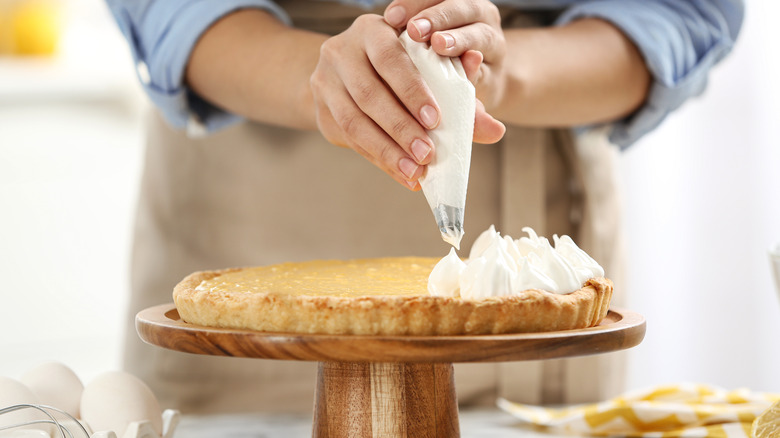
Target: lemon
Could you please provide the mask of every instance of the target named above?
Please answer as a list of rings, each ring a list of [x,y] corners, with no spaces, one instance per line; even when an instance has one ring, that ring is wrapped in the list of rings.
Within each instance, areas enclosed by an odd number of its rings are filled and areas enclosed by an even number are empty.
[[[753,438],[776,438],[780,437],[780,401],[778,401],[754,420],[751,433]]]
[[[7,54],[11,54],[14,50],[14,40],[10,15],[10,8],[2,4],[0,0],[0,55]]]
[[[43,0],[27,0],[19,3],[12,12],[11,17],[15,47],[14,52],[19,55],[50,55],[55,52],[59,37],[59,12],[53,3]]]

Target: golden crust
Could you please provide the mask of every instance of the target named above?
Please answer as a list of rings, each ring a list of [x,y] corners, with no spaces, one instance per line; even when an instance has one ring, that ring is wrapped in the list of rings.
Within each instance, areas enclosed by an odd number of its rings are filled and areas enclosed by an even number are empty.
[[[175,287],[173,297],[180,316],[186,322],[204,326],[255,330],[270,332],[370,335],[474,335],[569,330],[595,326],[607,315],[613,289],[612,282],[605,278],[589,279],[581,289],[569,294],[558,294],[537,290],[527,290],[518,295],[472,299],[430,296],[424,290],[418,295],[382,295],[350,297],[346,296],[279,294],[266,292],[250,293],[219,293],[197,288],[203,282],[241,269],[196,272],[188,276]]]

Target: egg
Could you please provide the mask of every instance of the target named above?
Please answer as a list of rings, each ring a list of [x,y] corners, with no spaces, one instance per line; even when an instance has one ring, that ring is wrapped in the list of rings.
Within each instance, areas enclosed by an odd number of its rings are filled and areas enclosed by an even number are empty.
[[[14,379],[0,376],[0,409],[22,404],[38,404],[39,402],[35,394],[26,386],[22,383]],[[12,426],[28,422],[48,419],[45,415],[39,411],[32,408],[25,408],[1,415],[0,416],[0,428]],[[4,431],[0,431],[0,437],[9,437],[19,435],[35,436],[35,432],[20,432],[23,430],[40,430],[50,434],[54,431],[53,425],[49,424],[35,424],[18,428],[15,427]]]
[[[93,431],[112,431],[120,436],[124,435],[130,423],[137,421],[149,421],[153,430],[158,436],[162,436],[162,411],[158,401],[148,386],[138,378],[131,374],[119,371],[102,374],[86,385],[82,394],[80,408],[82,420],[88,424]]]
[[[36,395],[40,403],[60,409],[64,411],[75,418],[79,418],[80,400],[84,386],[76,374],[69,367],[57,362],[49,362],[32,369],[23,375],[20,380]]]

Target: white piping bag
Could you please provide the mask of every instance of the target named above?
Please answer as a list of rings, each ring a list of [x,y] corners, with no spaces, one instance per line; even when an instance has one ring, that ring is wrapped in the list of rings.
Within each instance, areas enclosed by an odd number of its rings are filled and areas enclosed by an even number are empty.
[[[475,89],[467,77],[459,59],[441,56],[434,52],[428,43],[414,42],[405,31],[399,37],[401,43],[431,90],[440,110],[440,123],[435,129],[427,131],[435,146],[434,158],[419,181],[423,192],[432,210],[443,239],[458,249],[464,233],[464,214],[470,164],[476,104]]]

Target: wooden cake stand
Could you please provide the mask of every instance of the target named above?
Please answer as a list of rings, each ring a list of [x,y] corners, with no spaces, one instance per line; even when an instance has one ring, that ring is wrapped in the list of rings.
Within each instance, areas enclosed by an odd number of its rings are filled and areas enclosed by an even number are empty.
[[[535,360],[595,354],[625,349],[638,345],[644,337],[646,325],[643,316],[630,311],[612,308],[601,324],[592,328],[555,332],[468,336],[372,336],[271,333],[246,330],[208,328],[183,322],[173,304],[166,304],[142,310],[136,317],[136,330],[145,342],[169,349],[197,354],[269,359],[319,361],[316,387],[313,428],[313,437],[459,437],[458,411],[452,362],[489,362]]]

